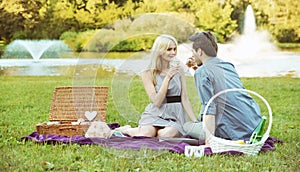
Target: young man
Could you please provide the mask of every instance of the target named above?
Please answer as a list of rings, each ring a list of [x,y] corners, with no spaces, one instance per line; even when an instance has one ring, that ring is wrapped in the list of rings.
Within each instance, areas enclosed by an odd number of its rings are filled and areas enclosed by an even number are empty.
[[[199,139],[205,139],[204,131],[202,125],[202,118],[209,132],[218,137],[225,139],[234,140],[249,139],[254,130],[261,121],[260,110],[258,104],[245,92],[232,92],[220,95],[209,105],[206,115],[202,117],[203,113],[205,107],[212,96],[225,89],[238,88],[244,88],[240,79],[235,69],[233,64],[223,61],[217,57],[218,46],[215,37],[209,32],[197,32],[188,39],[193,42],[194,57],[192,60],[199,66],[194,75],[196,85],[202,106],[198,119],[199,123],[189,122],[184,125],[184,128],[188,134]]]

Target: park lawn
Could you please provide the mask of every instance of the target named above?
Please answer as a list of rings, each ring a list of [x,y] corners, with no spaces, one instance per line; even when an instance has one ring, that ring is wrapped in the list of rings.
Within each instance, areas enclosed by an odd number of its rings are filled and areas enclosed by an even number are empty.
[[[183,155],[169,152],[158,152],[146,150],[138,151],[124,151],[105,148],[95,145],[89,145],[81,146],[74,144],[70,145],[60,144],[52,145],[35,143],[31,141],[25,142],[19,142],[18,139],[29,134],[34,131],[37,123],[48,121],[51,100],[54,88],[57,86],[70,86],[74,83],[72,77],[15,77],[1,76],[0,79],[0,127],[0,146],[1,150],[0,171],[42,171],[46,170],[59,171],[297,171],[299,166],[299,142],[300,78],[242,78],[244,85],[247,89],[253,90],[262,95],[271,105],[273,112],[273,123],[271,132],[271,136],[281,139],[284,144],[276,144],[276,150],[262,153],[257,156],[243,156],[221,155],[206,156],[199,158],[188,158]],[[140,114],[149,102],[139,77],[136,77],[125,81],[129,83],[128,96],[132,105]],[[107,123],[118,122],[122,125],[129,124],[136,125],[137,121],[127,121],[125,116],[120,115],[118,108],[115,105],[114,96],[110,88],[107,110]],[[192,104],[194,111],[198,112],[200,108],[199,99],[195,89],[192,76],[187,78],[188,91],[188,95]],[[96,85],[104,85],[111,86],[115,77],[111,76],[97,78]],[[133,156],[121,156],[125,154]]]

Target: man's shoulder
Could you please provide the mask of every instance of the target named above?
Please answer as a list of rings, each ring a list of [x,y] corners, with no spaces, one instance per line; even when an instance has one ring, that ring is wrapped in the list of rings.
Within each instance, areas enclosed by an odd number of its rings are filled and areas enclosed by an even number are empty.
[[[206,77],[210,75],[209,73],[211,72],[207,66],[203,65],[201,66],[195,71],[194,76],[196,79],[197,77],[200,78],[198,77],[202,78]]]

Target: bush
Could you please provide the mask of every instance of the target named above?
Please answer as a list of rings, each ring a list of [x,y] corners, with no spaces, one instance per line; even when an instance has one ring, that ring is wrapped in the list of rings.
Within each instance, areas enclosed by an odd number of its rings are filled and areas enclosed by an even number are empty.
[[[175,14],[166,14],[164,13],[160,14],[154,13],[149,14],[145,14],[137,16],[131,20],[127,19],[121,20],[116,22],[112,24],[112,28],[108,29],[102,29],[95,31],[87,31],[79,33],[75,32],[68,31],[61,35],[60,39],[64,40],[73,50],[78,51],[86,51],[103,52],[114,51],[118,52],[131,51],[142,51],[150,49],[156,37],[161,34],[168,34],[173,35],[179,42],[185,42],[190,35],[194,33],[195,29],[192,25],[174,16]]]
[[[280,42],[292,42],[290,43],[295,42],[293,43],[298,42],[300,41],[298,36],[295,30],[291,28],[287,29],[279,29],[276,33],[276,39]]]
[[[97,32],[86,45],[83,49],[83,51],[94,51],[98,52],[117,51],[121,52],[128,51],[142,51],[150,49],[156,37],[161,34],[168,34],[173,35],[179,42],[185,42],[190,35],[194,33],[195,29],[192,25],[172,15],[162,13],[164,14],[150,13],[152,14],[145,14],[137,16],[132,20],[125,19],[115,22],[112,29],[102,29]]]
[[[60,37],[61,40],[71,39],[75,39],[77,37],[78,33],[73,31],[66,31],[68,32],[64,32]]]
[[[62,40],[67,44],[68,44],[70,48],[74,51],[79,52],[83,50],[87,43],[89,41],[96,31],[92,30],[92,31],[79,32],[69,31],[65,32],[60,36],[60,40]]]
[[[24,31],[18,31],[14,33],[13,32],[13,36],[12,40],[23,39],[27,39],[28,36],[26,32]]]
[[[135,38],[131,38],[123,40],[111,49],[113,50],[111,51],[118,51],[122,52],[133,51],[143,51],[151,48],[154,41],[156,37],[157,36],[151,35],[153,36],[147,35],[145,36],[138,36]]]
[[[116,32],[113,30],[104,29],[100,29],[91,37],[83,48],[83,51],[89,51],[102,52],[106,52],[111,50],[117,43],[121,41],[123,36],[125,33],[120,32]]]

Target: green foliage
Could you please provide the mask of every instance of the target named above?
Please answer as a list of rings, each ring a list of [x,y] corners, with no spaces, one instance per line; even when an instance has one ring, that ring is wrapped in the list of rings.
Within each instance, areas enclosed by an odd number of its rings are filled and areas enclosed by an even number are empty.
[[[196,1],[191,1],[187,0],[184,4],[180,4],[182,5],[180,8],[191,10],[192,13],[194,13],[195,20],[194,25],[201,30],[207,30],[211,31],[215,33],[218,40],[218,42],[223,43],[228,39],[229,39],[232,33],[236,30],[237,26],[237,25],[236,21],[231,19],[231,15],[233,10],[231,6],[228,4],[223,5],[221,4],[217,1],[208,1],[204,0]]]
[[[270,15],[269,21],[270,25],[267,27],[278,42],[300,43],[300,31],[299,12],[300,4],[298,1],[286,0],[287,1],[280,0],[276,0],[277,3],[273,5],[272,11],[269,11],[274,15]]]
[[[73,31],[69,31],[65,32],[60,36],[60,40],[64,40],[63,41],[70,46],[70,48],[77,52],[79,52],[83,50],[87,43],[92,37],[95,33],[96,31],[91,30],[91,31],[82,32],[78,33]]]
[[[157,13],[153,14],[146,14],[138,15],[134,18],[132,20],[126,19],[118,21],[111,25],[112,29],[102,29],[98,30],[93,37],[89,40],[87,44],[83,49],[83,51],[95,51],[99,52],[116,51],[141,51],[150,49],[156,37],[161,34],[169,34],[173,35],[177,38],[178,42],[182,42],[186,41],[189,36],[194,33],[195,29],[190,23],[188,23],[177,17],[176,13],[169,14],[163,13]]]
[[[299,12],[300,1],[290,0],[275,0],[271,1],[267,0],[245,0],[241,1],[235,0],[213,0],[209,1],[205,0],[131,0],[127,1],[111,0],[68,0],[64,1],[56,0],[37,0],[33,1],[21,0],[1,0],[0,5],[0,39],[8,43],[16,39],[58,39],[62,33],[69,31],[78,33],[89,30],[110,29],[114,28],[114,22],[125,19],[135,20],[137,15],[151,13],[174,13],[200,30],[209,30],[215,33],[219,42],[223,43],[229,39],[235,34],[241,32],[246,6],[251,4],[254,10],[258,28],[268,30],[278,42],[286,41],[291,42],[299,42],[300,33]],[[173,19],[174,25],[170,28],[178,31],[182,24]],[[76,50],[82,49],[84,45],[84,41],[79,42],[74,46]],[[157,18],[158,25],[163,29],[170,27],[170,24],[166,26]],[[157,28],[151,28],[149,25],[148,28],[143,28],[143,32],[152,32]],[[183,36],[177,31],[175,36],[179,37],[180,42]],[[186,30],[185,25],[181,30]]]
[[[20,137],[27,135],[34,131],[37,123],[44,122],[49,120],[49,111],[54,88],[57,86],[65,86],[72,85],[73,81],[73,77],[8,77],[0,76],[0,115],[1,119],[0,124],[0,131],[1,135],[0,144],[1,150],[0,171],[183,171],[250,171],[297,171],[299,167],[298,163],[299,157],[299,137],[295,137],[299,132],[299,123],[300,119],[298,102],[300,101],[299,78],[242,78],[245,87],[259,93],[269,102],[273,112],[273,123],[270,135],[283,140],[283,144],[275,144],[276,150],[273,151],[263,152],[256,156],[243,156],[217,155],[207,156],[200,158],[188,158],[183,155],[164,151],[152,151],[143,149],[140,151],[112,149],[95,145],[59,144],[41,144],[30,141],[18,141]],[[136,108],[141,113],[149,102],[141,81],[139,77],[131,81],[129,92],[130,101]],[[119,122],[123,125],[128,124],[126,119],[118,112],[110,89],[107,107],[107,123]],[[194,81],[192,77],[187,77],[188,96],[196,113],[199,109],[199,99],[194,88]],[[95,84],[111,86],[113,77],[104,77],[98,78]],[[131,155],[127,157],[121,155]]]
[[[153,36],[147,35],[146,36],[142,36],[135,38],[129,38],[125,40],[120,41],[118,44],[113,47],[111,51],[121,51],[119,52],[125,51],[123,52],[132,51],[143,51],[151,48],[156,37],[157,36],[151,35]]]
[[[277,30],[273,33],[277,33],[274,35],[276,35],[276,39],[280,42],[300,42],[300,38],[298,36],[296,32],[293,28],[287,29],[289,28],[284,28],[282,29]]]
[[[19,9],[20,8],[19,5],[18,5],[9,4],[9,2],[1,1],[0,8],[0,26],[1,30],[0,31],[0,39],[4,40],[7,44],[8,43],[15,37],[17,37],[20,35],[28,37],[27,36],[25,32],[24,34],[24,19],[19,10],[12,10],[15,8]]]
[[[78,33],[73,31],[66,31],[68,32],[64,32],[60,37],[61,40],[75,39],[77,37]]]
[[[267,0],[252,0],[251,4],[253,7],[255,13],[256,21],[258,28],[268,30],[272,34],[276,41],[281,42],[300,42],[300,28],[299,15],[300,1],[288,0],[275,0],[271,1]],[[245,3],[243,4],[249,4],[251,2]]]
[[[28,36],[27,35],[26,31],[16,31],[18,32],[14,32],[12,35],[12,39],[14,40],[21,39],[27,39]]]
[[[133,21],[128,30],[131,32],[135,33],[150,34],[157,34],[155,35],[164,34],[168,34],[172,35],[181,43],[187,41],[188,37],[194,33],[196,29],[192,24],[187,22],[180,18],[178,17],[180,16],[175,13],[150,13],[146,14],[138,15]]]
[[[120,32],[118,33],[114,32],[116,31],[105,29],[101,29],[97,31],[90,40],[89,39],[86,45],[83,49],[85,51],[90,51],[103,52],[107,52],[111,50],[117,43],[121,41],[124,36],[125,38],[125,33]]]

